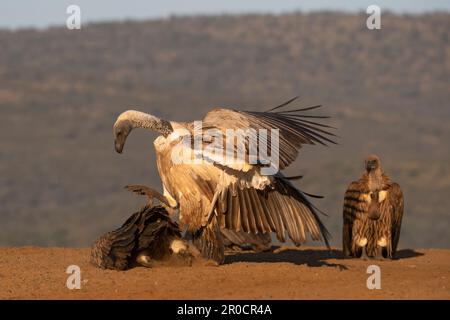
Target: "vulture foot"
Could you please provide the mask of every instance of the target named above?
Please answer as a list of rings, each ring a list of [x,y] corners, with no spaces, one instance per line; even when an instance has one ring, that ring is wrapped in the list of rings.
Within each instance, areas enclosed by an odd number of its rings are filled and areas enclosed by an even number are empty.
[[[386,260],[390,260],[388,259],[383,256],[383,248],[382,246],[378,246],[377,249],[377,253],[375,259],[384,261]]]
[[[366,247],[364,247],[366,246],[362,247],[362,252],[360,258],[361,259],[365,261],[370,259],[369,258],[366,251]]]

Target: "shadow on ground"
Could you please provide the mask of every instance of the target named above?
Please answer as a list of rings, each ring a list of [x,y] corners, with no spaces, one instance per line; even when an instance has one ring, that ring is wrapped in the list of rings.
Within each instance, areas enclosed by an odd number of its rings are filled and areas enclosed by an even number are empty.
[[[272,263],[283,262],[292,263],[298,265],[302,265],[304,264],[311,267],[320,267],[322,266],[337,267],[341,269],[348,269],[345,265],[327,262],[326,260],[333,259],[343,259],[345,258],[340,250],[314,249],[307,249],[303,250],[295,249],[289,249],[289,248],[282,250],[278,247],[272,247],[270,251],[255,253],[245,252],[233,254],[226,256],[225,263],[226,264],[238,262],[253,262]]]
[[[417,257],[425,255],[423,254],[425,253],[418,252],[412,249],[405,249],[397,251],[395,259],[404,259]]]
[[[256,253],[252,252],[243,252],[226,255],[225,264],[229,264],[239,262],[245,262],[276,263],[283,262],[292,263],[298,265],[306,265],[312,267],[320,267],[324,266],[333,267],[337,267],[342,270],[348,269],[346,265],[338,263],[329,262],[326,260],[350,260],[350,258],[345,257],[342,252],[342,251],[334,249],[329,250],[325,249],[307,249],[303,250],[299,249],[280,248],[273,246],[270,251]],[[416,257],[424,255],[425,254],[409,249],[404,249],[398,251],[395,259],[404,259]]]

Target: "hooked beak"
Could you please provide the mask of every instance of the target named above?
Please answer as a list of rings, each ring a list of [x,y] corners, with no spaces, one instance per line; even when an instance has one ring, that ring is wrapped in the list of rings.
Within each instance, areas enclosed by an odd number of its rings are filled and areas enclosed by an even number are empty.
[[[367,171],[371,171],[376,169],[377,167],[377,165],[375,161],[369,161],[368,163],[367,161],[366,167]]]
[[[123,144],[116,140],[115,141],[114,143],[116,152],[121,154],[123,150]]]

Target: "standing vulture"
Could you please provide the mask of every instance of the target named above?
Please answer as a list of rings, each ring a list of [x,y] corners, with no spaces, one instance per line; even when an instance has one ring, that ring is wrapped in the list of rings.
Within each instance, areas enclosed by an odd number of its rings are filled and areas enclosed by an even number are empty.
[[[346,256],[361,257],[361,258],[374,257],[381,259],[394,257],[399,239],[404,206],[402,190],[398,184],[390,181],[389,177],[382,170],[380,159],[376,155],[371,155],[365,161],[365,166],[366,170],[360,179],[351,183],[348,188],[345,194],[343,214],[343,251]]]
[[[305,193],[295,188],[290,179],[277,171],[266,176],[263,172],[268,166],[265,158],[252,161],[247,155],[251,154],[251,146],[248,139],[241,145],[232,138],[232,152],[243,148],[246,156],[238,161],[233,162],[223,161],[224,154],[218,155],[207,151],[208,147],[220,140],[223,144],[232,130],[247,130],[254,133],[274,129],[278,134],[279,148],[273,147],[271,137],[259,134],[257,138],[259,142],[267,142],[266,156],[275,156],[279,162],[278,169],[285,169],[295,160],[302,145],[334,143],[325,125],[311,120],[328,117],[310,115],[306,112],[321,106],[290,110],[284,108],[296,98],[265,112],[244,111],[222,108],[216,108],[207,113],[201,123],[202,135],[200,139],[202,156],[206,161],[197,162],[193,161],[198,154],[198,148],[195,148],[199,122],[184,123],[164,120],[149,114],[132,110],[125,111],[118,118],[113,127],[116,152],[121,153],[128,135],[135,128],[142,128],[161,133],[154,141],[158,170],[164,187],[164,196],[171,207],[179,209],[180,224],[192,235],[194,244],[206,259],[211,259],[220,264],[224,258],[224,241],[220,230],[225,228],[230,230],[255,234],[265,234],[275,232],[279,241],[286,242],[286,232],[296,246],[305,242],[307,233],[314,240],[323,240],[328,247],[329,234],[318,215],[318,211],[307,198]],[[190,161],[174,161],[174,154],[188,155]],[[224,139],[208,136],[211,131],[221,134]]]

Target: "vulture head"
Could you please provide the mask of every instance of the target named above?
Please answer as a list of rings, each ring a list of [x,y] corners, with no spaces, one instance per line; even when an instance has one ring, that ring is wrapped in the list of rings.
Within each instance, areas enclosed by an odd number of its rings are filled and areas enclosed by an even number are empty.
[[[138,111],[132,110],[128,110],[119,115],[113,127],[114,141],[115,149],[118,153],[122,153],[126,140],[131,131],[135,128],[143,128],[148,130],[157,132],[161,133],[166,138],[173,130],[170,122],[149,114]]]
[[[376,171],[378,171],[378,169],[381,169],[381,162],[378,156],[374,155],[371,155],[367,157],[365,161],[365,168],[368,173]]]
[[[113,129],[114,137],[114,143],[116,152],[121,153],[122,153],[124,145],[128,135],[132,131],[133,127],[132,122],[128,120],[124,120],[120,121],[118,119],[114,125]]]

